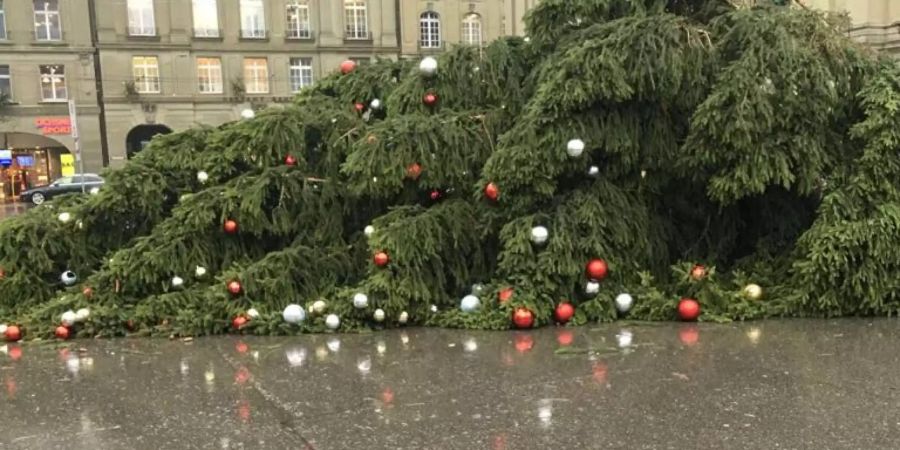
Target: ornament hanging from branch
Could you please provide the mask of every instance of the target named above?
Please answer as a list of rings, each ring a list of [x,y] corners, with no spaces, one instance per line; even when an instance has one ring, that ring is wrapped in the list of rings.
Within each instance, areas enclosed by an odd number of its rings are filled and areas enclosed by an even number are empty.
[[[433,77],[437,73],[438,67],[438,62],[436,58],[429,56],[422,59],[419,65],[419,70],[422,75],[427,78]]]
[[[585,147],[585,143],[580,139],[572,139],[567,144],[567,152],[569,156],[575,158],[580,156],[583,154]]]
[[[472,295],[466,295],[461,301],[460,305],[460,309],[465,313],[469,313],[477,311],[481,305],[480,299],[476,296]]]
[[[628,312],[632,307],[634,302],[633,298],[630,294],[626,293],[620,293],[615,299],[615,306],[618,312],[624,314]]]
[[[499,197],[500,193],[499,187],[495,183],[491,182],[485,186],[484,190],[484,194],[486,198],[492,201],[497,201]]]
[[[574,315],[575,311],[574,306],[567,302],[563,302],[558,304],[555,310],[555,317],[558,323],[565,324],[569,322]]]
[[[538,245],[542,245],[546,243],[549,237],[549,232],[547,228],[543,226],[534,226],[531,231],[531,240],[534,244]]]
[[[430,92],[426,93],[423,97],[423,102],[426,106],[433,107],[437,104],[438,100],[438,97],[436,93]]]
[[[283,314],[283,318],[285,322],[292,324],[298,324],[302,322],[306,319],[306,313],[303,308],[299,305],[295,304],[290,304],[284,309]]]
[[[226,234],[233,235],[237,233],[239,228],[238,224],[235,220],[229,219],[223,223],[223,229]]]
[[[346,75],[352,72],[356,69],[357,65],[356,61],[350,60],[346,60],[341,63],[340,68],[342,74]]]

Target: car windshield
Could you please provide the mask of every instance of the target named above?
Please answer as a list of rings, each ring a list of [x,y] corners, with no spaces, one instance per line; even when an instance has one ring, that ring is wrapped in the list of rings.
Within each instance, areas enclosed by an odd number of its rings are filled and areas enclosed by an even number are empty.
[[[72,184],[73,182],[73,178],[71,177],[64,177],[56,180],[53,184],[56,185],[63,185]]]

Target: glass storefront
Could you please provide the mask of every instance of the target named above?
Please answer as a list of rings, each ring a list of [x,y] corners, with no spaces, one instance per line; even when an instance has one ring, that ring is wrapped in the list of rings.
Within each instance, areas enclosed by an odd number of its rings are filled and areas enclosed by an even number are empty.
[[[0,201],[5,202],[17,201],[20,193],[33,187],[48,184],[72,170],[73,157],[65,147],[27,148],[11,148],[12,158],[12,164],[8,167],[0,167]]]

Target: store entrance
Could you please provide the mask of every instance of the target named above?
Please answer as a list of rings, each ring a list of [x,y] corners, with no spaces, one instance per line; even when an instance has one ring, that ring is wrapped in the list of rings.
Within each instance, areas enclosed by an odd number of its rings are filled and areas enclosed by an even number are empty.
[[[75,158],[64,145],[48,137],[30,133],[10,132],[0,134],[0,202],[12,202],[17,200],[21,192],[36,186],[46,185],[63,176],[70,176],[75,174]]]
[[[173,133],[171,129],[163,125],[151,125],[147,124],[134,127],[127,135],[126,140],[127,158],[131,159],[148,145],[152,138],[161,134],[168,134]]]

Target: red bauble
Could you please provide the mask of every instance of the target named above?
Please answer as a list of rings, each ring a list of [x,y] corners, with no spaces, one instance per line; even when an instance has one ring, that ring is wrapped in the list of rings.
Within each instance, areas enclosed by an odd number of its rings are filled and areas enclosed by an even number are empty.
[[[605,260],[601,259],[592,259],[586,266],[586,274],[589,279],[601,281],[607,276],[608,270],[608,266]]]
[[[232,324],[232,325],[235,329],[239,330],[243,327],[248,323],[248,319],[246,317],[242,316],[238,316],[233,319]]]
[[[297,161],[295,157],[291,155],[287,155],[285,158],[285,164],[289,166],[296,166],[297,162]]]
[[[438,99],[438,98],[437,94],[433,93],[428,93],[423,96],[423,103],[428,106],[433,106],[437,103]]]
[[[0,268],[0,279],[4,279],[6,275],[5,270],[6,269]]]
[[[574,316],[575,310],[574,306],[567,302],[559,304],[556,308],[555,313],[556,320],[562,324],[566,324]]]
[[[501,304],[503,304],[509,301],[512,297],[514,293],[514,289],[512,287],[508,287],[501,290],[498,294],[498,298]]]
[[[407,168],[406,174],[409,179],[416,180],[420,177],[422,170],[421,166],[417,163],[411,163]]]
[[[375,265],[379,267],[386,267],[389,262],[389,255],[385,252],[381,251],[376,253],[373,258]]]
[[[691,270],[690,274],[691,278],[696,281],[700,280],[706,276],[706,268],[702,265],[697,264]]]
[[[695,345],[699,340],[699,331],[697,327],[692,325],[686,327],[679,330],[679,339],[684,345],[691,346]]]
[[[10,325],[5,332],[4,336],[7,342],[16,342],[20,340],[22,336],[21,331],[19,327],[15,325]]]
[[[358,102],[354,104],[354,106],[357,112],[362,113],[365,109],[365,105],[362,103]]]
[[[83,296],[89,299],[92,298],[93,294],[93,291],[91,287],[85,287],[82,292]]]
[[[56,328],[55,332],[55,336],[60,339],[65,340],[69,338],[70,332],[69,328],[66,327],[61,325]]]
[[[532,328],[534,321],[534,314],[529,310],[525,308],[517,308],[513,315],[513,321],[517,328]]]
[[[484,189],[484,196],[490,200],[495,201],[499,198],[500,192],[498,187],[495,183],[491,182],[486,185]]]
[[[516,350],[522,353],[529,351],[533,348],[534,344],[534,340],[530,334],[520,334],[515,337],[515,344]]]
[[[688,298],[684,298],[680,300],[678,307],[678,314],[680,319],[684,321],[691,321],[695,320],[699,317],[700,313],[700,305],[696,300]]]
[[[224,222],[223,229],[227,234],[233,234],[237,233],[238,229],[238,225],[236,221],[231,219],[229,219]]]
[[[557,342],[562,346],[570,346],[574,339],[574,334],[568,329],[560,329],[557,333]]]
[[[430,194],[430,196],[431,200],[435,201],[439,200],[442,196],[442,194],[440,190],[432,190]]]
[[[357,65],[356,61],[348,60],[343,61],[340,66],[341,73],[346,75],[347,74],[355,70]]]
[[[242,287],[239,281],[232,281],[227,284],[227,288],[229,292],[233,295],[237,295],[241,293],[242,291]]]

